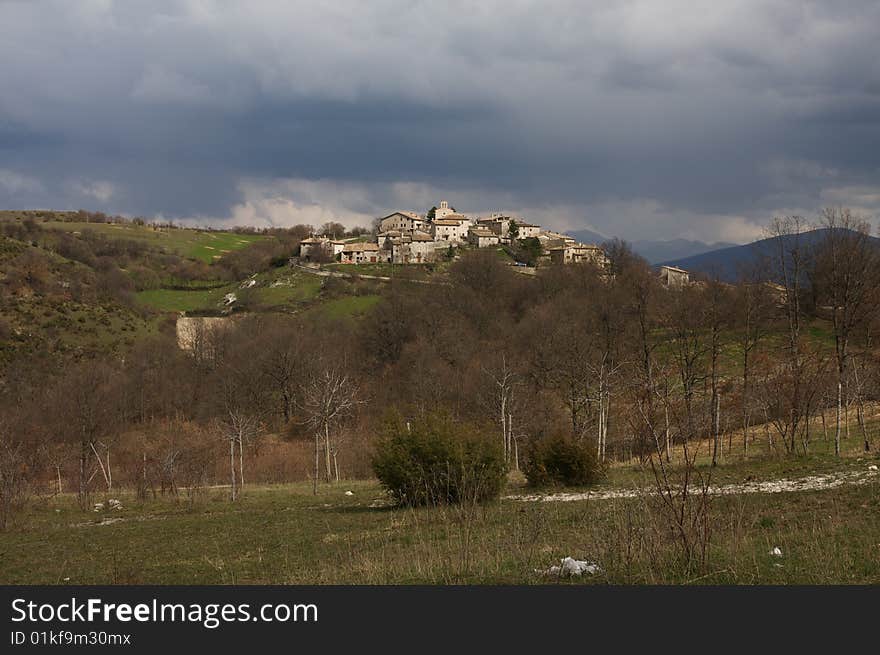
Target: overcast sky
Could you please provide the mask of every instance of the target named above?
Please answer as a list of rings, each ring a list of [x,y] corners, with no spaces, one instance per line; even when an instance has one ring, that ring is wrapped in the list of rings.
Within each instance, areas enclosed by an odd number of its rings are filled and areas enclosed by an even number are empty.
[[[298,2],[290,0],[0,0],[0,207],[81,208],[197,222],[279,225],[337,220],[353,226],[397,209],[424,211],[443,197],[464,213],[504,209],[560,229],[590,228],[629,239],[686,237],[743,242],[757,236],[772,214],[799,213],[813,219],[822,205],[848,205],[875,222],[880,199],[880,2],[861,2],[535,1],[426,2],[397,0]]]

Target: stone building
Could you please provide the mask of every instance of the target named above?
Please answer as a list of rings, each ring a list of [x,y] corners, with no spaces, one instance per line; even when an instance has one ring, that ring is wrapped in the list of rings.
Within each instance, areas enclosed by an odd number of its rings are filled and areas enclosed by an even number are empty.
[[[380,219],[379,228],[379,232],[397,231],[401,232],[426,229],[427,225],[427,220],[422,216],[414,212],[406,211],[397,211]]]
[[[473,246],[479,248],[487,247],[499,244],[500,237],[492,231],[484,227],[476,226],[469,227],[468,236],[468,242]]]
[[[601,247],[593,244],[571,243],[564,243],[561,245],[555,246],[550,248],[550,257],[552,262],[558,264],[577,264],[588,263],[598,267],[604,270],[608,269],[610,265],[610,261]]]
[[[380,246],[376,243],[362,242],[346,243],[342,250],[340,262],[353,264],[372,263],[376,263],[380,261]]]
[[[673,288],[686,286],[689,282],[689,273],[683,269],[671,266],[664,265],[659,267],[659,276],[663,285],[667,287]]]

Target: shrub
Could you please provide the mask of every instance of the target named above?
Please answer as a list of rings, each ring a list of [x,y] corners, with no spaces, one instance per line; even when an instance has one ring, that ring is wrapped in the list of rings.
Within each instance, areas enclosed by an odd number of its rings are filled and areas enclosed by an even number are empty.
[[[598,463],[596,454],[591,444],[587,442],[576,442],[560,435],[533,441],[529,449],[524,473],[532,486],[544,486],[556,484],[567,485],[592,485],[601,478],[601,468]]]
[[[407,425],[399,415],[387,420],[384,435],[378,446],[372,462],[374,472],[383,486],[400,505],[415,506],[481,502],[497,498],[504,484],[505,468],[500,445],[479,428],[469,424],[456,422],[443,415],[432,415]]]

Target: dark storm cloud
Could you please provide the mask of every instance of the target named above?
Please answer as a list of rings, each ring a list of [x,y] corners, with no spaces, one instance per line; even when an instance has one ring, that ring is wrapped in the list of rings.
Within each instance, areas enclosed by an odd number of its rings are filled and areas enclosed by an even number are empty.
[[[814,212],[827,199],[851,199],[862,211],[873,214],[880,160],[880,45],[880,10],[876,3],[717,2],[699,9],[686,2],[477,2],[430,3],[401,1],[312,3],[187,0],[144,2],[103,0],[0,2],[0,205],[88,207],[152,216],[280,223],[335,218],[353,222],[399,207],[423,209],[447,194],[462,211],[509,208],[563,228],[589,226],[628,237],[665,236],[747,239],[776,211]]]

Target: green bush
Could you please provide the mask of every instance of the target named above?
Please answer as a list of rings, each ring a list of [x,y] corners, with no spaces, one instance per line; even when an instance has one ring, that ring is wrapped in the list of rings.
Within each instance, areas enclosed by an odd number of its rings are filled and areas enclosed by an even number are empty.
[[[534,441],[529,448],[524,472],[530,484],[534,486],[562,485],[581,486],[595,484],[601,477],[601,471],[593,445],[588,442],[577,442],[561,436],[555,436]]]
[[[400,505],[415,506],[481,502],[498,498],[504,483],[505,469],[500,444],[476,426],[452,421],[448,416],[432,415],[408,425],[399,415],[389,419],[372,461],[374,472],[382,485]]]

